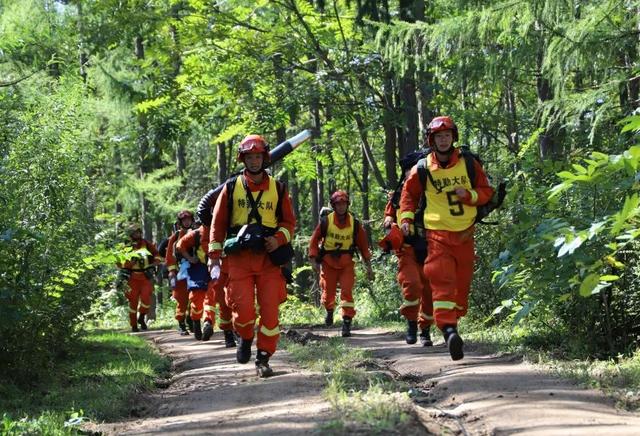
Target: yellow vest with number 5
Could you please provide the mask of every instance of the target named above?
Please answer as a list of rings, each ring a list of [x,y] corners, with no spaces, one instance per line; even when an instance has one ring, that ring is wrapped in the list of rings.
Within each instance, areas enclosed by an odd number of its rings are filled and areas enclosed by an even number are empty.
[[[466,167],[465,160],[461,157],[452,168],[439,168],[431,171],[432,153],[426,159],[426,167],[430,172],[431,176],[427,178],[425,185],[426,207],[424,214],[425,229],[434,230],[463,231],[472,226],[477,214],[477,207],[464,205],[455,193],[455,189],[461,187],[471,190],[472,186]]]

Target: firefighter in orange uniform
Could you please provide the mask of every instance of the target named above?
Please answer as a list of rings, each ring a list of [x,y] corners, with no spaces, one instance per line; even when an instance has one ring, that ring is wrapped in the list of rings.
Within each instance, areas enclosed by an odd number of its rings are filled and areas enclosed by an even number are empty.
[[[203,334],[201,321],[203,317],[205,300],[209,281],[209,276],[206,263],[207,261],[205,251],[202,245],[201,241],[206,238],[206,227],[200,226],[199,228],[191,230],[177,242],[176,249],[189,263],[187,271],[187,288],[189,292],[190,308],[190,314],[193,325],[194,336],[196,340],[203,340]]]
[[[458,139],[458,129],[450,117],[442,116],[433,119],[427,128],[427,142],[433,151],[413,168],[403,187],[400,203],[401,228],[404,235],[409,236],[421,196],[426,195],[426,207],[423,215],[428,249],[424,271],[431,284],[435,321],[437,326],[442,332],[452,359],[459,360],[463,358],[463,341],[457,330],[457,319],[466,314],[475,258],[473,234],[477,208],[490,200],[494,192],[479,161],[474,159],[470,167],[461,149],[452,146]]]
[[[331,195],[330,202],[333,212],[322,218],[312,234],[309,246],[309,255],[314,271],[320,272],[320,284],[322,291],[321,301],[327,312],[325,323],[328,327],[333,324],[333,320],[337,286],[340,285],[341,308],[343,321],[342,330],[342,337],[351,336],[351,324],[356,312],[352,292],[355,282],[355,273],[353,257],[356,252],[356,246],[361,253],[367,272],[367,278],[371,281],[375,278],[370,263],[371,256],[366,233],[362,226],[348,210],[349,206],[349,197],[346,191],[338,190]]]
[[[166,262],[167,269],[169,273],[169,279],[172,290],[172,295],[177,302],[175,318],[178,322],[180,335],[189,335],[185,321],[189,308],[189,292],[187,288],[187,278],[178,280],[176,276],[178,272],[178,263],[182,258],[181,254],[176,250],[176,246],[179,240],[187,234],[189,230],[193,228],[193,215],[191,211],[187,210],[182,210],[177,216],[179,227],[177,231],[173,233],[169,239],[167,247]]]
[[[237,159],[244,163],[244,173],[226,182],[215,204],[212,222],[212,234],[209,250],[212,267],[219,266],[224,247],[229,276],[227,300],[233,312],[233,325],[240,338],[236,355],[238,363],[246,363],[250,360],[256,319],[256,299],[259,310],[260,321],[258,325],[256,371],[261,378],[274,374],[268,362],[275,351],[280,334],[279,323],[279,305],[286,297],[286,284],[280,266],[289,261],[293,253],[290,243],[296,223],[290,199],[285,186],[267,173],[264,169],[269,159],[269,148],[265,140],[259,135],[249,135],[240,142]]]
[[[119,267],[127,271],[129,277],[128,279],[129,291],[125,294],[129,304],[129,320],[132,331],[135,332],[139,331],[138,324],[141,330],[147,330],[145,316],[148,312],[151,305],[151,300],[154,288],[153,282],[154,274],[154,267],[161,262],[161,258],[154,244],[142,238],[142,232],[140,226],[132,224],[129,228],[128,233],[132,243],[134,257],[123,264],[118,264]]]
[[[209,281],[204,303],[205,322],[203,328],[203,341],[208,341],[212,336],[215,323],[215,308],[216,302],[219,306],[219,328],[224,331],[225,345],[228,349],[236,346],[232,322],[232,311],[226,302],[226,289],[228,282],[228,268],[226,263],[221,260],[220,268],[215,277],[211,276]],[[201,249],[205,252],[208,250],[210,234],[210,227],[202,225],[202,230]]]
[[[434,322],[431,291],[428,280],[424,273],[423,265],[427,253],[427,249],[424,237],[424,227],[420,224],[414,223],[409,236],[404,237],[398,225],[399,207],[400,196],[402,187],[412,168],[425,154],[421,152],[412,152],[399,161],[403,173],[402,182],[387,204],[383,225],[386,235],[380,243],[381,249],[389,251],[394,250],[398,258],[398,273],[397,278],[402,290],[403,302],[400,308],[400,313],[407,321],[407,331],[405,339],[407,344],[415,344],[417,340],[417,331],[420,327],[420,341],[423,346],[433,346],[430,336],[430,327]]]

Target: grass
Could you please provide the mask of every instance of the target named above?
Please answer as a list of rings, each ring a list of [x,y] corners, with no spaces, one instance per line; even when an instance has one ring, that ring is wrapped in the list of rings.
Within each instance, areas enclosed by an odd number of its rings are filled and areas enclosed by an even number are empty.
[[[48,379],[19,385],[5,379],[0,385],[0,408],[4,413],[0,434],[74,434],[76,424],[83,420],[110,421],[128,414],[133,396],[137,393],[152,387],[154,379],[170,370],[170,360],[159,355],[144,339],[135,336],[111,332],[91,331],[77,342],[67,359],[56,364]]]
[[[374,363],[368,351],[358,348],[349,348],[341,338],[334,337],[324,341],[311,343],[305,346],[282,340],[285,348],[301,366],[324,373],[327,383],[324,393],[334,412],[334,419],[323,427],[323,431],[335,433],[347,433],[355,431],[370,433],[383,433],[394,432],[403,424],[409,420],[412,403],[404,388],[385,373],[367,370]]]

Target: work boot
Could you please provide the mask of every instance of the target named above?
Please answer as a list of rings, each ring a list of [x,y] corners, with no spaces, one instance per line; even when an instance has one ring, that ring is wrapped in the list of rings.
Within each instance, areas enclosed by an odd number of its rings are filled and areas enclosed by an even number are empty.
[[[224,330],[225,347],[227,348],[231,348],[236,347],[235,335],[234,334],[233,330],[229,329],[230,330]]]
[[[352,319],[346,316],[343,317],[342,332],[342,337],[350,337],[351,335],[351,325]]]
[[[141,330],[145,331],[148,328],[145,321],[145,314],[141,313],[140,313],[137,321],[139,325]]]
[[[456,326],[446,326],[443,330],[443,335],[453,361],[461,360],[464,356],[463,349],[463,341],[457,331]]]
[[[213,334],[213,327],[210,321],[206,320],[203,327],[202,334],[202,340],[204,341],[208,341],[211,337]]]
[[[186,323],[190,331],[193,332],[194,330],[194,326],[193,321],[188,313],[186,316]]]
[[[131,329],[132,332],[139,332],[139,330],[137,326],[132,326]]]
[[[240,337],[238,346],[237,347],[237,362],[244,364],[250,360],[251,356],[251,346],[254,338],[248,339],[244,339]]]
[[[180,321],[179,322],[179,332],[181,336],[184,336],[189,335],[186,324],[184,320]]]
[[[193,328],[194,336],[196,340],[202,340],[203,336],[203,335],[201,327],[201,321],[199,320],[193,320]]]
[[[332,310],[327,309],[327,311],[325,319],[325,325],[327,326],[331,326],[333,325],[333,321],[334,311]]]
[[[270,355],[266,351],[258,350],[257,353],[257,357],[255,362],[256,372],[259,378],[263,378],[268,377],[273,375],[273,371],[268,363]]]
[[[409,344],[415,344],[417,341],[417,321],[408,321],[408,326],[406,334],[406,343]]]
[[[433,343],[430,337],[430,329],[428,325],[427,327],[421,330],[420,337],[420,341],[422,345],[422,346],[427,347],[433,346]]]

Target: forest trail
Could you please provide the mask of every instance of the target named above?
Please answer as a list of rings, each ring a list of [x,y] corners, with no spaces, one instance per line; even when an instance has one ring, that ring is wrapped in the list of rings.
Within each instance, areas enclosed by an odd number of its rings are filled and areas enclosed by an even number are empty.
[[[347,343],[372,350],[377,370],[382,370],[411,385],[416,420],[410,434],[500,435],[505,434],[549,435],[611,434],[622,435],[640,435],[640,415],[616,409],[613,401],[598,391],[579,387],[571,382],[546,374],[515,357],[489,354],[476,344],[466,343],[464,360],[453,363],[441,339],[432,348],[405,344],[402,335],[369,328],[355,330]],[[140,406],[130,411],[133,418],[120,422],[97,425],[90,430],[106,434],[277,434],[294,435],[315,432],[332,418],[331,407],[322,396],[323,375],[297,367],[286,351],[278,351],[271,361],[276,375],[267,379],[257,379],[252,361],[244,366],[235,362],[235,349],[225,349],[221,332],[216,332],[210,342],[195,342],[192,336],[182,338],[174,331],[163,330],[139,333],[157,345],[161,352],[170,356],[174,362],[174,372],[166,387],[141,395]],[[316,329],[313,334],[333,336],[339,334],[337,329]]]

